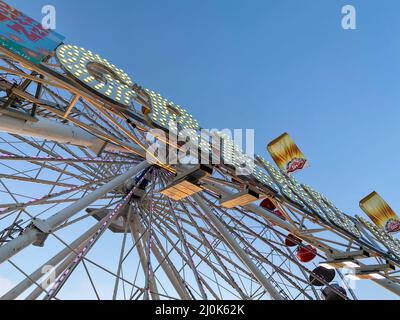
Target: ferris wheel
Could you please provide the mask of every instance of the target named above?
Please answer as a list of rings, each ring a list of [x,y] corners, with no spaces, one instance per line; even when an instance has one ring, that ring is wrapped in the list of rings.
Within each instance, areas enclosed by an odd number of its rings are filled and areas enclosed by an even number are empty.
[[[182,144],[172,142],[165,127],[173,120],[177,130],[184,128],[196,135],[200,125],[184,108],[137,84],[127,73],[91,51],[69,44],[59,44],[40,59],[32,50],[21,53],[3,42],[0,50],[0,274],[13,274],[14,283],[1,299],[46,299],[202,300],[227,299],[260,300],[322,300],[357,299],[357,290],[345,279],[352,278],[372,282],[400,296],[400,245],[397,239],[360,217],[356,218],[346,215],[322,194],[285,173],[257,154],[254,158],[254,166],[249,175],[242,174],[236,168],[249,159],[221,133],[222,150],[215,150],[204,138],[199,146],[209,150],[212,157],[224,160],[229,153],[234,163],[200,164],[172,164],[161,159],[160,153],[149,153],[155,141],[163,142],[175,151],[182,148]]]

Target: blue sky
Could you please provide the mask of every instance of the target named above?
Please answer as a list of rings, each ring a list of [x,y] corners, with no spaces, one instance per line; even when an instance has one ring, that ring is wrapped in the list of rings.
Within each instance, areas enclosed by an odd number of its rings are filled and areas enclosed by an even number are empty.
[[[255,128],[256,152],[266,157],[265,145],[282,133],[289,132],[310,161],[311,167],[298,175],[299,180],[311,185],[328,196],[344,211],[352,215],[361,213],[357,201],[375,189],[388,201],[395,211],[400,212],[398,159],[400,159],[399,137],[400,67],[400,22],[397,15],[400,9],[400,3],[395,0],[350,0],[344,1],[328,0],[205,0],[134,1],[29,0],[9,0],[7,2],[40,21],[42,5],[51,4],[57,8],[57,31],[65,36],[67,43],[79,45],[100,54],[130,74],[135,82],[156,91],[187,108],[205,128]],[[357,30],[342,30],[341,25],[341,8],[347,4],[354,5],[357,11]],[[392,297],[376,287],[364,285],[366,297]]]

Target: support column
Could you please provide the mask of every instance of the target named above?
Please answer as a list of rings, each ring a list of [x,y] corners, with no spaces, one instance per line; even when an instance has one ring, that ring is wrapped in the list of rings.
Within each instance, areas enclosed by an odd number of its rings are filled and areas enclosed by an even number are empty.
[[[201,295],[204,300],[208,300],[208,298],[203,286],[203,284],[195,265],[193,260],[192,255],[187,245],[187,242],[184,234],[180,225],[177,217],[175,213],[175,212],[172,211],[172,215],[174,219],[178,234],[180,240],[185,250],[189,267],[191,268],[196,281],[200,291]]]
[[[56,267],[54,272],[55,278],[56,280],[60,275],[72,262],[76,257],[76,253],[73,252],[69,254],[69,255],[63,262]],[[36,287],[26,298],[25,300],[36,300],[45,290],[46,289],[50,287],[51,289],[51,283],[50,285],[46,284],[46,280],[41,283],[40,282],[40,287]],[[81,249],[80,245],[75,249],[80,250],[82,250]]]
[[[139,230],[138,226],[139,226],[137,214],[133,214],[130,224],[130,228],[134,242],[136,246],[141,263],[143,271],[145,275],[147,274],[148,276],[147,264],[147,260],[148,258],[145,251],[143,246],[142,243],[145,243],[145,234],[148,231],[145,231],[145,233],[139,234]],[[149,280],[151,295],[153,300],[160,300],[156,283],[155,284],[154,278],[150,278]]]
[[[14,116],[6,115],[3,110],[0,114],[0,132],[38,138],[55,141],[64,144],[70,144],[89,148],[96,153],[102,148],[106,141],[100,139],[79,127],[65,124],[52,120],[41,117],[37,117],[35,122],[17,118]],[[112,144],[107,144],[105,148],[107,150],[117,152],[129,152],[125,148]],[[145,156],[144,150],[135,144],[129,144],[130,147],[139,155]]]
[[[130,203],[129,206],[128,213],[126,219],[124,219],[125,228],[121,247],[119,261],[117,272],[117,275],[114,287],[113,297],[112,300],[116,300],[117,298],[118,291],[119,287],[120,276],[122,271],[122,265],[124,260],[124,256],[128,231],[129,227],[129,223],[128,222],[131,217],[132,210],[132,206]]]
[[[248,256],[245,252],[235,240],[220,220],[210,209],[207,204],[200,195],[196,194],[193,197],[196,202],[201,208],[207,217],[214,225],[231,248],[246,266],[253,275],[265,289],[273,300],[283,300],[282,296],[279,293],[276,289],[271,283],[262,273],[256,266]]]
[[[157,236],[158,235],[153,235],[158,245],[153,244],[152,251],[158,262],[162,268],[172,284],[182,300],[192,300],[186,289],[182,277],[181,279],[177,270],[176,270],[171,261],[168,257],[168,253],[164,252],[163,251],[162,255],[158,248],[159,247],[162,251],[163,249]],[[140,219],[136,219],[135,223],[137,226],[138,230],[142,235],[144,232],[143,227],[139,220]]]

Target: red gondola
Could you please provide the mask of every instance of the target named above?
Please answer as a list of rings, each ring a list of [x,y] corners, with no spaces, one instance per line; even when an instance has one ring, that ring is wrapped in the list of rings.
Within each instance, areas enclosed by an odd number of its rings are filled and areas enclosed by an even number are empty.
[[[277,216],[283,220],[287,220],[286,219],[284,215],[274,204],[269,198],[265,198],[260,204],[261,207],[269,211],[274,213]]]
[[[285,241],[285,245],[289,247],[294,247],[301,244],[302,242],[302,240],[295,236],[296,235],[290,234],[286,237]]]
[[[311,261],[315,258],[317,254],[317,250],[313,247],[310,245],[306,245],[308,246],[299,246],[298,250],[297,251],[297,255],[296,255],[300,262],[307,263]]]

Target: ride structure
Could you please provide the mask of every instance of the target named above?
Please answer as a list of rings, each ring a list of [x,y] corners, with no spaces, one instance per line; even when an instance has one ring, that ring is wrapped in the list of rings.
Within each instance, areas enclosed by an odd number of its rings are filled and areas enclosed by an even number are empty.
[[[44,30],[32,20],[23,24],[27,17],[1,1],[3,20],[18,35],[28,35],[25,45],[6,34],[0,35],[0,91],[0,231],[0,274],[13,273],[16,279],[15,284],[1,299],[145,299],[235,299],[314,300],[357,299],[357,288],[351,288],[346,278],[365,279],[400,296],[400,243],[393,235],[362,218],[346,215],[322,194],[297,180],[257,154],[253,159],[238,149],[227,135],[219,132],[205,132],[188,111],[151,90],[143,88],[121,69],[89,50],[63,43],[60,36]],[[205,164],[172,164],[171,157],[186,147],[180,140],[185,133],[190,135],[190,145],[211,161]],[[155,141],[168,146],[167,161],[160,151],[152,152]],[[38,49],[38,38],[45,43]],[[217,149],[212,141],[221,142]]]

